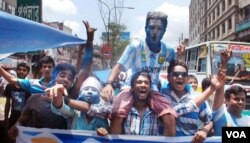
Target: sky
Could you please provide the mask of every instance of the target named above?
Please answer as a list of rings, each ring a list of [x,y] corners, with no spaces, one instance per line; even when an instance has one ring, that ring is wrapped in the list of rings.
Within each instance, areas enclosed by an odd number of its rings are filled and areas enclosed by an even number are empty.
[[[145,31],[144,29],[147,12],[156,10],[157,11],[162,11],[168,15],[168,24],[166,32],[162,40],[173,47],[177,46],[179,42],[179,37],[183,36],[184,38],[188,38],[189,24],[189,8],[190,0],[124,0],[123,7],[132,7],[135,9],[119,8],[119,10],[122,10],[121,23],[125,24],[127,27],[126,31],[129,31],[131,38],[145,38]],[[98,5],[100,0],[43,0],[43,20],[47,22],[51,22],[55,21],[62,22],[73,30],[73,35],[77,34],[81,39],[86,39],[86,32],[82,20],[87,20],[91,26],[97,28],[95,35],[95,39],[94,43],[101,44],[102,41],[100,39],[102,32],[105,32],[105,27],[102,20]],[[113,0],[101,0],[108,4],[110,9],[111,15],[111,20],[112,22],[115,13],[114,9]],[[104,14],[106,14],[105,20],[108,20],[108,8],[103,5]],[[118,0],[116,1],[118,4]]]

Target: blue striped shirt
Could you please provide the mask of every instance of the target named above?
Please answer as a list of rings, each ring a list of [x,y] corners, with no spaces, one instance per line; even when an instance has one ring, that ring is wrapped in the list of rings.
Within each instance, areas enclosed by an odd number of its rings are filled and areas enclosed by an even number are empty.
[[[169,62],[175,58],[175,53],[173,48],[166,47],[168,46],[162,42],[161,43],[161,49],[159,53],[155,53],[151,51],[144,40],[139,41],[141,42],[133,42],[129,45],[126,48],[119,60],[118,63],[122,65],[125,71],[126,70],[130,69],[132,70],[132,74],[143,70],[149,72],[151,76],[152,80],[152,89],[158,91],[157,86],[157,85],[159,81],[159,74],[163,67],[165,62]],[[128,79],[125,84],[125,86],[129,86],[130,84],[130,78],[132,77],[127,77]]]
[[[208,124],[212,119],[212,111],[208,103],[207,102],[203,102],[199,108],[195,103],[194,103],[192,99],[200,95],[195,93],[194,93],[189,90],[191,88],[186,87],[186,89],[187,93],[180,98],[171,90],[171,87],[169,83],[167,86],[163,86],[162,88],[162,92],[164,96],[166,96],[169,101],[171,101],[172,105],[176,111],[178,115],[178,117],[176,120],[176,136],[191,136],[195,134],[198,130],[201,124],[199,123],[201,122],[205,124]]]
[[[228,112],[227,108],[224,106],[226,105],[222,105],[220,108],[213,112],[213,117],[214,127],[215,135],[217,136],[221,136],[222,134],[222,127],[250,127],[250,116],[244,115],[243,115],[240,117],[239,118],[234,116]]]
[[[156,113],[155,113],[151,110],[148,108],[147,107],[142,117],[141,118],[138,112],[135,107],[132,107],[130,112],[129,112],[125,122],[124,124],[124,128],[125,134],[130,135],[158,135],[159,123]]]

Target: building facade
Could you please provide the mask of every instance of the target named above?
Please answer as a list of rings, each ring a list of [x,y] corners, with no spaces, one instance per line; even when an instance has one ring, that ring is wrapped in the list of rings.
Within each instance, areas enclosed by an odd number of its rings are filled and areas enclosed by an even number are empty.
[[[76,64],[78,55],[79,53],[79,46],[64,46],[66,47],[62,47],[55,49],[46,49],[45,52],[48,55],[52,56],[55,60],[56,63],[67,62],[74,65]],[[28,62],[32,62],[32,58],[35,57],[40,57],[42,51],[31,51],[33,52],[23,53],[19,53],[15,54],[12,56],[5,59],[5,60],[0,62],[0,65],[11,66],[9,67],[14,67],[18,64],[17,63],[25,61]],[[14,15],[16,14],[17,4],[17,0],[0,0],[0,11],[4,11]],[[65,26],[63,22],[41,22],[44,24],[72,35],[72,29],[66,26]],[[95,48],[94,52],[93,65],[93,69],[98,70],[98,69],[102,69],[102,65],[100,52],[99,48]]]
[[[9,13],[15,15],[16,1],[17,0],[0,0],[0,11],[4,11]]]
[[[236,30],[236,24],[240,22],[239,1],[237,0],[191,0],[191,2],[189,8],[190,13],[189,22],[189,45],[193,45],[206,41],[210,41],[214,40],[219,41],[239,41],[238,34]]]
[[[250,0],[239,0],[239,21],[236,25],[236,31],[238,34],[238,38],[241,42],[242,41],[250,42]]]

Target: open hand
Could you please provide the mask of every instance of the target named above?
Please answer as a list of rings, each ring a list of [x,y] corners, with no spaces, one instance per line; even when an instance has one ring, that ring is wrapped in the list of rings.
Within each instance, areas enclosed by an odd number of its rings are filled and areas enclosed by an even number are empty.
[[[185,51],[185,43],[183,42],[181,42],[179,46],[177,48],[177,57],[180,61],[182,58],[183,54]]]
[[[84,24],[87,32],[87,41],[89,42],[93,42],[94,37],[94,33],[97,29],[90,26],[88,22],[89,21],[83,21]]]

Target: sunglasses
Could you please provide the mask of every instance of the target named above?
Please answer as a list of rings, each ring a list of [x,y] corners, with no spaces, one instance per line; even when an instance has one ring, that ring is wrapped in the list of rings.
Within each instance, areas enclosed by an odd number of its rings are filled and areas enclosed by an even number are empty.
[[[183,77],[187,77],[188,75],[188,73],[186,72],[172,72],[171,71],[170,76],[179,77],[179,76]]]

